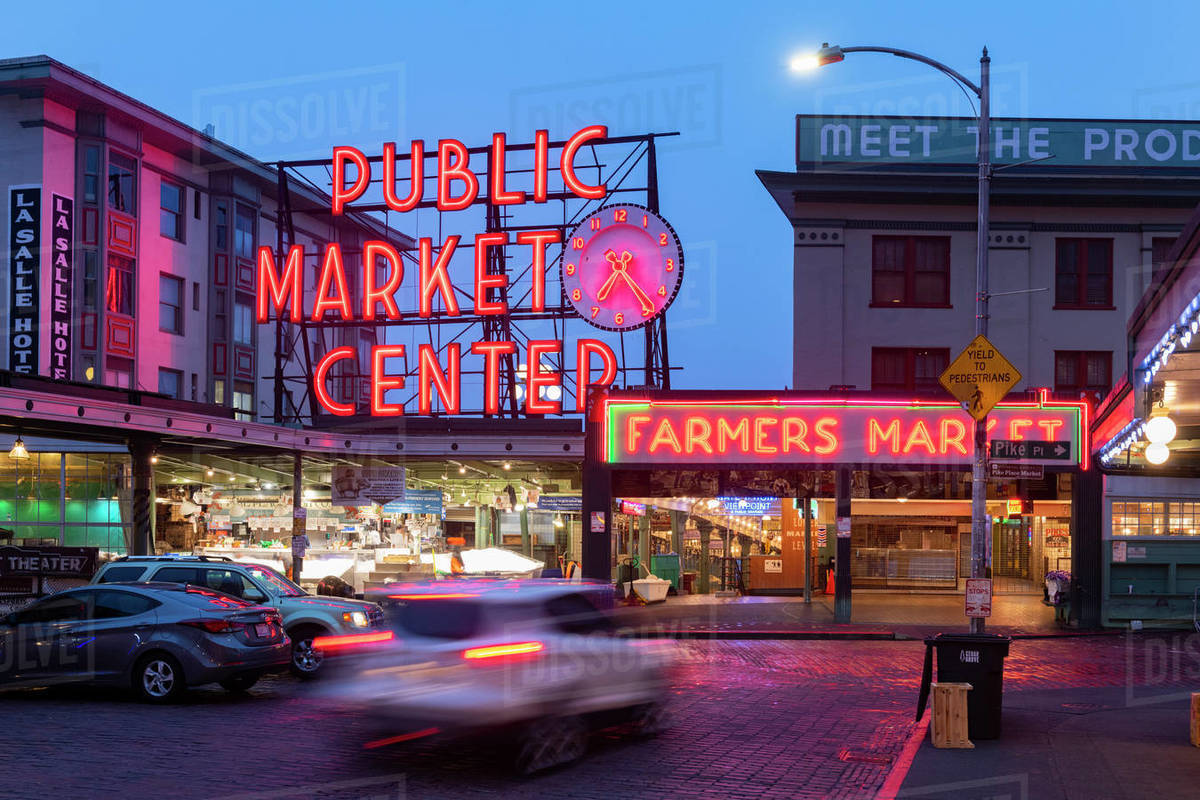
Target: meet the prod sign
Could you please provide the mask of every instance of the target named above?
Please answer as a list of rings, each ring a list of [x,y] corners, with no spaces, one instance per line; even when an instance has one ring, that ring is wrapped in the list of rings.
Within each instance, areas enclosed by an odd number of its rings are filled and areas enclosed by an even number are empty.
[[[256,320],[267,324],[274,316],[294,322],[372,324],[404,317],[481,319],[547,311],[547,267],[555,247],[563,247],[563,275],[572,277],[588,268],[582,235],[563,236],[562,229],[550,228],[479,232],[466,244],[461,235],[417,239],[416,275],[407,275],[401,254],[393,244],[379,239],[365,241],[355,263],[348,265],[339,242],[330,242],[320,254],[315,296],[304,296],[304,247],[296,244],[281,254],[266,246],[258,248]],[[412,141],[407,153],[397,157],[395,144],[384,144],[381,164],[352,146],[333,148],[331,212],[341,216],[372,184],[381,182],[385,207],[402,213],[433,204],[441,212],[462,211],[478,203],[499,206],[546,203],[553,198],[548,183],[553,172],[562,180],[560,196],[601,202],[609,195],[606,183],[590,184],[579,176],[575,162],[580,148],[602,143],[608,134],[604,125],[583,127],[564,142],[551,144],[547,130],[534,132],[532,191],[518,191],[507,185],[505,134],[494,133],[484,172],[472,168],[469,149],[456,139],[439,140],[436,151],[436,176],[424,174],[427,155],[423,140]],[[522,341],[489,340],[446,344],[420,343],[413,354],[402,344],[377,344],[369,350],[370,416],[399,416],[412,411],[389,399],[388,392],[406,388],[406,377],[391,370],[388,361],[415,357],[417,414],[433,414],[435,392],[444,414],[462,414],[462,376],[469,371],[483,376],[483,413],[499,414],[502,360],[514,355],[528,366],[524,380],[524,412],[531,415],[562,414],[563,371],[545,368],[544,359],[563,364],[563,355],[574,355],[575,411],[584,412],[589,388],[610,386],[618,374],[618,360],[612,348],[601,339],[579,338],[570,349],[563,339],[529,339]],[[611,228],[618,241],[663,240],[663,251],[618,252],[598,259],[599,268],[621,273],[595,282],[601,289],[596,297],[576,297],[586,291],[574,288],[571,301],[601,307],[623,292],[668,299],[650,304],[636,322],[643,325],[664,312],[673,293],[655,283],[643,292],[634,277],[650,274],[651,263],[661,259],[668,273],[681,268],[681,253],[667,248],[669,236],[652,231],[656,214],[619,210],[588,218],[591,231]],[[338,362],[359,358],[355,347],[343,346],[326,351],[313,365],[312,390],[322,409],[335,416],[354,416],[357,407],[334,398],[326,384]],[[495,248],[503,248],[506,256],[528,258],[531,289],[521,300],[511,299],[509,274],[489,268]],[[472,250],[473,275],[459,289],[451,279],[451,262],[457,252]],[[405,287],[415,289],[417,309],[402,313],[395,295]],[[397,194],[397,164],[408,161],[407,194]],[[360,297],[351,297],[347,270],[355,270]],[[436,185],[436,199],[425,199],[427,181]],[[560,149],[553,171],[550,164],[552,146]]]

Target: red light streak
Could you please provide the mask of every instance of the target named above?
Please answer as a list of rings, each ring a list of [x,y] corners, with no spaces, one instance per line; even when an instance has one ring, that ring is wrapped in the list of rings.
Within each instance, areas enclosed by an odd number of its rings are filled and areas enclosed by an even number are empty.
[[[526,655],[541,652],[545,649],[544,643],[538,641],[495,645],[472,648],[463,651],[462,655],[465,660],[479,660],[519,655]]]
[[[394,640],[394,633],[390,631],[328,636],[318,636],[313,639],[313,647],[322,650],[331,650],[346,647],[368,644],[376,644]]]
[[[441,732],[439,728],[432,727],[417,731],[376,740],[368,742],[362,746],[366,749],[373,749],[390,745],[427,737],[435,735]]]

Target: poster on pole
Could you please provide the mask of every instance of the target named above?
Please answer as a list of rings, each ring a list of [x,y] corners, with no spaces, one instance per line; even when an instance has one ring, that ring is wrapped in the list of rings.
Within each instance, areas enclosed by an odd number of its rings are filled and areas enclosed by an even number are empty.
[[[404,467],[360,467],[349,465],[339,465],[332,468],[331,505],[355,507],[376,504],[383,504],[405,499],[405,479],[406,475]]]
[[[968,618],[985,618],[991,616],[992,596],[992,580],[988,578],[968,578],[965,582],[966,586],[965,597],[965,613]]]
[[[838,516],[836,520],[837,538],[851,538],[851,518]]]

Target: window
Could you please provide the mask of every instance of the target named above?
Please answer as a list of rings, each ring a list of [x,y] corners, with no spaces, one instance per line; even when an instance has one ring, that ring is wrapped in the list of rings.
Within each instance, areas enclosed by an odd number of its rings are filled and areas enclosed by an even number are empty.
[[[872,306],[893,306],[940,307],[950,305],[950,237],[886,236],[874,236],[872,243]]]
[[[100,151],[98,146],[86,146],[84,150],[84,202],[94,204],[98,202],[98,183],[100,171]]]
[[[237,257],[245,259],[254,259],[254,245],[255,213],[253,209],[237,203],[235,211],[235,217],[234,250]]]
[[[194,311],[200,311],[200,286],[199,282],[192,282],[192,307]]]
[[[137,581],[145,570],[143,566],[117,566],[107,570],[97,579],[97,583],[107,583],[133,581]]]
[[[105,291],[105,307],[109,311],[130,316],[134,315],[134,260],[110,252],[108,256],[108,268]]]
[[[213,383],[213,403],[219,405],[225,405],[225,381],[222,379],[216,379]]]
[[[200,191],[196,189],[193,194],[193,215],[196,220],[201,220],[201,196]]]
[[[1055,306],[1065,308],[1112,308],[1112,239],[1080,238],[1057,238],[1056,243],[1056,285]]]
[[[229,335],[228,326],[228,317],[226,305],[226,291],[218,288],[215,292],[212,313],[213,326],[212,327],[214,340],[219,341],[226,341]]]
[[[229,569],[209,569],[203,571],[203,585],[211,589],[240,598],[247,598],[247,595],[254,600],[265,600],[267,596],[250,579],[239,572]]]
[[[233,389],[233,407],[235,410],[235,418],[239,420],[248,421],[252,421],[254,408],[253,401],[253,385],[247,382],[235,382]]]
[[[146,613],[161,604],[157,601],[139,594],[130,592],[107,590],[102,590],[94,592],[94,601],[92,615],[92,619],[107,619],[128,617]]]
[[[170,369],[160,368],[158,372],[158,392],[174,399],[181,399],[182,383],[182,372]]]
[[[233,339],[235,343],[248,345],[252,344],[253,322],[253,313],[251,305],[239,300],[234,303],[234,322]]]
[[[159,327],[161,331],[183,335],[183,325],[184,279],[160,272]]]
[[[51,597],[17,613],[15,620],[17,624],[46,623],[82,620],[86,618],[87,608],[87,593],[77,593]]]
[[[1167,256],[1177,237],[1168,236],[1166,237],[1153,237],[1152,241],[1151,252],[1152,267],[1151,280],[1152,284],[1163,271],[1169,267]]]
[[[223,251],[228,248],[228,230],[227,209],[225,203],[219,203],[216,207],[216,217],[214,225],[215,229],[215,243],[216,249]]]
[[[133,362],[129,359],[108,356],[105,363],[105,374],[104,385],[119,388],[132,388]]]
[[[136,181],[137,162],[132,158],[116,152],[110,152],[109,168],[108,203],[110,208],[136,217]]]
[[[95,312],[97,308],[98,278],[98,252],[94,250],[83,250],[83,268],[84,272],[83,283],[83,310],[89,312]]]
[[[1181,500],[1151,501],[1113,500],[1112,505],[1112,536],[1200,536],[1200,502]]]
[[[191,373],[191,383],[190,398],[192,402],[198,402],[198,377],[197,373]]]
[[[1101,398],[1107,393],[1111,386],[1111,373],[1112,353],[1108,351],[1055,351],[1055,390],[1077,396],[1085,392]]]
[[[900,391],[931,392],[938,390],[938,380],[949,364],[949,350],[944,348],[872,348],[872,389],[876,391]]]
[[[182,584],[198,584],[198,569],[191,567],[166,567],[159,570],[153,575],[151,580],[155,582],[164,582]]]
[[[557,629],[566,633],[581,634],[612,633],[615,627],[611,619],[599,610],[586,598],[576,593],[553,598],[547,601],[545,608],[548,615],[552,618]]]
[[[184,241],[184,217],[185,195],[184,190],[181,186],[162,180],[160,187],[160,231],[161,235],[180,241]]]

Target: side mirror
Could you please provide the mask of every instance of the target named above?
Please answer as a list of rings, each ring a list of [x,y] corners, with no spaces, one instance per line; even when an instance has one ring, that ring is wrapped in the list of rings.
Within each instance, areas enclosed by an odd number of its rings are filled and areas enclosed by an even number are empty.
[[[255,588],[246,588],[242,596],[244,600],[259,603],[264,602],[269,598],[263,592]]]

